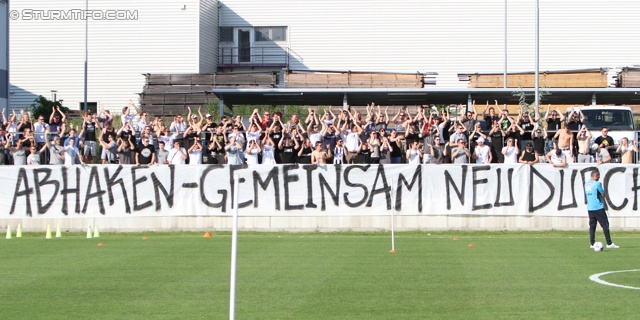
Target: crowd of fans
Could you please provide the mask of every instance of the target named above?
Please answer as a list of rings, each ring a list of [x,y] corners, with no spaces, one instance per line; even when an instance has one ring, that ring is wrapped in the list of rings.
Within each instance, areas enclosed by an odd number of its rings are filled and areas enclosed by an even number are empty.
[[[478,113],[474,100],[471,109],[457,119],[452,119],[447,109],[437,111],[427,107],[417,107],[412,114],[408,107],[397,110],[391,119],[387,109],[371,102],[362,113],[353,108],[334,112],[330,106],[320,114],[310,107],[306,116],[292,114],[289,121],[284,122],[279,112],[253,110],[247,121],[239,115],[229,119],[223,116],[220,123],[214,122],[210,114],[202,115],[199,107],[196,115],[189,107],[186,121],[180,113],[167,125],[162,117],[151,118],[130,100],[120,116],[122,127],[113,128],[113,115],[101,105],[98,114],[84,113],[81,127],[66,122],[65,114],[55,107],[48,120],[41,116],[33,124],[28,114],[21,110],[19,117],[14,111],[0,124],[0,138],[3,149],[0,153],[0,164],[28,165],[59,164],[69,165],[95,163],[98,155],[102,164],[114,163],[142,165],[165,164],[354,164],[372,164],[515,163],[549,163],[555,166],[563,166],[571,162],[609,163],[613,150],[620,154],[622,163],[632,163],[632,152],[638,152],[635,141],[623,139],[616,150],[606,127],[600,128],[600,135],[592,145],[593,134],[584,122],[584,116],[579,108],[573,108],[567,117],[557,108],[552,111],[549,105],[544,117],[521,110],[515,119],[507,110],[500,110],[497,100],[494,107],[487,103],[482,113]]]

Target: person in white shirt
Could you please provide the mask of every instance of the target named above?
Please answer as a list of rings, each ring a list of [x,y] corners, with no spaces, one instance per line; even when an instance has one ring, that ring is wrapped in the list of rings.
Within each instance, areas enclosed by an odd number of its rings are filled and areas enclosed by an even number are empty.
[[[492,155],[490,149],[486,144],[485,146],[485,139],[481,137],[476,140],[477,144],[474,149],[473,158],[476,159],[476,163],[479,164],[487,164],[491,163],[492,159]]]
[[[126,123],[131,123],[131,124],[133,128],[133,124],[132,122],[135,117],[136,114],[131,112],[132,107],[137,113],[140,113],[141,111],[138,106],[136,106],[132,100],[127,101],[127,106],[123,108],[123,113],[122,111],[121,120],[123,126]]]
[[[143,112],[140,113],[140,118],[137,123],[137,132],[143,132],[144,129],[149,125],[148,114],[148,113],[143,111]]]
[[[181,133],[186,130],[187,126],[183,119],[183,115],[178,114],[174,117],[174,121],[170,124],[170,131],[178,131],[176,132]]]
[[[567,158],[560,148],[555,148],[557,149],[553,149],[545,155],[548,163],[555,167],[565,167],[567,164]]]
[[[421,164],[421,157],[423,156],[423,152],[418,147],[418,143],[417,141],[413,141],[410,147],[411,148],[406,151],[406,154],[407,164]]]
[[[70,139],[68,140],[69,144],[65,147],[65,156],[64,165],[75,165],[78,160],[83,165],[85,164],[82,157],[78,156],[80,155],[80,151],[79,150],[75,144],[76,139]]]
[[[198,136],[195,140],[193,145],[190,147],[189,152],[189,164],[191,165],[202,164],[202,154],[203,148],[201,140],[202,139]]]
[[[319,121],[318,122],[314,122],[312,121],[309,125],[307,129],[308,136],[310,140],[312,146],[315,146],[316,142],[322,142],[323,136],[322,132],[320,131],[318,126],[321,125]],[[325,131],[324,129],[321,131]],[[322,127],[326,127],[326,124],[325,126]]]
[[[351,126],[351,130],[346,129],[347,124],[345,122],[345,127],[341,130],[346,133],[346,137],[342,140],[345,140],[346,156],[346,163],[351,164],[355,163],[359,146],[361,142],[360,140],[360,136],[362,133],[362,129],[359,125],[354,122]]]
[[[188,156],[186,150],[182,147],[180,145],[180,141],[174,141],[173,146],[173,147],[169,152],[167,156],[167,160],[169,164],[177,165],[180,164],[185,164],[185,160],[186,160]]]
[[[260,125],[255,120],[250,126],[249,132],[246,133],[246,138],[247,142],[254,141],[259,141],[261,138],[262,134]]]
[[[517,139],[514,140],[513,138],[508,138],[506,142],[507,144],[506,146],[502,148],[502,153],[504,156],[504,163],[507,164],[513,164],[518,163],[519,148],[518,147]]]

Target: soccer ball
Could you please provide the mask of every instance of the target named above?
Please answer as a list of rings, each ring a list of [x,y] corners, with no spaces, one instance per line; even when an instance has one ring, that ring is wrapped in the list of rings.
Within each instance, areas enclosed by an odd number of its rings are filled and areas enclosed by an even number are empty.
[[[598,252],[603,250],[604,247],[602,242],[595,242],[593,246],[594,251]]]

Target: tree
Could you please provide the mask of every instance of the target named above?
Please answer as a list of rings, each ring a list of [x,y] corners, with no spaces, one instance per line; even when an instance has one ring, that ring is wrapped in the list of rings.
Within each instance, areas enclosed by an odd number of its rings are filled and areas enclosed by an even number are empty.
[[[31,112],[31,116],[35,121],[39,116],[43,116],[47,121],[52,112],[54,107],[59,107],[62,112],[66,114],[69,112],[69,109],[61,105],[60,101],[52,101],[47,99],[41,95],[37,97],[39,98],[34,99],[33,103],[29,107]]]

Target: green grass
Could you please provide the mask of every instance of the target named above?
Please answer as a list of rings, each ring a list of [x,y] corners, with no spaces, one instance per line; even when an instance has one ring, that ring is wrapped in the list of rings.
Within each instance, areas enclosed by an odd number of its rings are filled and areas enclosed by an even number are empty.
[[[640,269],[640,233],[614,233],[613,240],[622,248],[598,253],[588,249],[588,232],[453,232],[427,233],[420,232],[397,233],[396,254],[390,254],[390,235],[386,233],[239,233],[236,314],[237,319],[580,319],[588,318],[629,319],[637,318],[637,302],[640,298],[640,291],[604,286],[588,280],[590,275],[606,271]],[[229,292],[230,233],[214,233],[213,239],[203,239],[200,233],[103,234],[100,239],[84,239],[84,234],[66,234],[60,239],[44,239],[43,234],[26,234],[22,239],[0,240],[0,309],[4,319],[223,319],[228,316]],[[606,275],[603,280],[629,286],[640,286],[640,272]],[[144,234],[150,237],[148,241],[140,240]],[[451,241],[455,235],[461,240]]]

